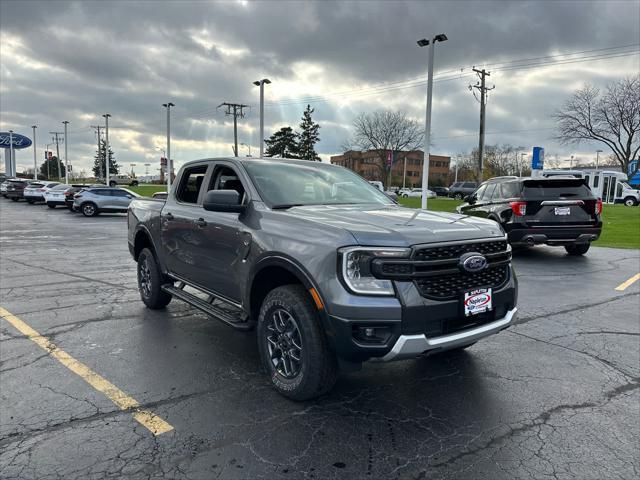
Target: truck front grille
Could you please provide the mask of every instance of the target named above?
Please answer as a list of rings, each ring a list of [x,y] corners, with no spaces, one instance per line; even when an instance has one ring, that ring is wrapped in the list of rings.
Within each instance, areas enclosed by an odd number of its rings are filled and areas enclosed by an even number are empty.
[[[482,271],[473,273],[459,272],[454,273],[422,278],[415,281],[417,287],[422,295],[428,298],[439,300],[447,300],[457,298],[462,292],[482,287],[497,289],[504,285],[508,278],[508,266],[504,265],[500,265],[496,267],[490,267]]]
[[[420,246],[415,248],[411,257],[407,259],[375,259],[372,264],[372,271],[376,277],[391,279],[399,281],[413,281],[422,296],[432,299],[441,301],[459,298],[462,292],[478,288],[486,288],[499,289],[509,280],[509,264],[511,260],[511,249],[505,238],[474,241]],[[469,272],[460,268],[460,256],[471,252],[483,254],[487,260],[487,268],[477,272]]]

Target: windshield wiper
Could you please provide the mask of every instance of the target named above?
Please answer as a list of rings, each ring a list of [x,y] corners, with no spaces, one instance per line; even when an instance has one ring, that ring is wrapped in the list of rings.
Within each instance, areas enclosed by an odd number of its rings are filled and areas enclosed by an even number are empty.
[[[305,206],[305,204],[301,204],[299,203],[297,204],[283,204],[275,205],[271,207],[272,210],[287,209],[294,207],[303,206]]]

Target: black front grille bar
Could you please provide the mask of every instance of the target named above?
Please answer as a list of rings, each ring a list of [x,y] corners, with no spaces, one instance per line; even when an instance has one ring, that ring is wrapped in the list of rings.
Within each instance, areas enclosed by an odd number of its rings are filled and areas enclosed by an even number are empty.
[[[418,278],[431,277],[459,273],[460,270],[458,266],[459,258],[449,258],[451,259],[435,260],[390,259],[373,259],[371,266],[373,275],[377,278],[396,280],[410,280]],[[487,259],[487,268],[491,268],[507,264],[511,261],[512,256],[510,248],[503,252],[487,254],[482,255]],[[399,273],[398,270],[406,270]],[[397,270],[395,272],[391,271],[393,269]],[[385,265],[387,268],[385,272]]]

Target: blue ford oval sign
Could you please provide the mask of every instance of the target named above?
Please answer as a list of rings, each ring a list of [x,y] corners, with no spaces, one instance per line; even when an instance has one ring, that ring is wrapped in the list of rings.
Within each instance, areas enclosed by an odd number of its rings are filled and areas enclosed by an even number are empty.
[[[459,265],[460,269],[471,273],[480,271],[487,267],[487,260],[482,254],[476,253],[471,252],[466,254],[461,257]]]
[[[10,134],[9,132],[0,132],[0,148],[10,148],[10,137],[12,137],[13,147],[15,149],[21,149],[26,148],[32,145],[32,141],[27,137],[20,134],[14,133]]]

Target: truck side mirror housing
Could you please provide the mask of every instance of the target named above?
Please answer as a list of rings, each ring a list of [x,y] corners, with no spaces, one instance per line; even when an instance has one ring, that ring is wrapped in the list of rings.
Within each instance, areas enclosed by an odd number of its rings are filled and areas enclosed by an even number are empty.
[[[464,197],[463,201],[467,202],[467,203],[471,204],[475,203],[475,200],[474,195],[468,195]]]
[[[246,206],[240,203],[240,194],[235,190],[211,190],[206,193],[203,204],[203,208],[208,211],[227,212],[241,213],[245,211]]]

